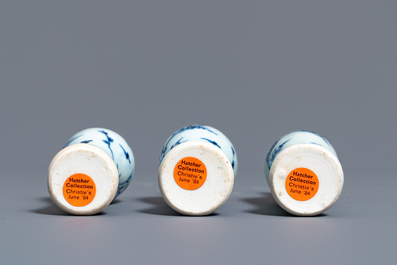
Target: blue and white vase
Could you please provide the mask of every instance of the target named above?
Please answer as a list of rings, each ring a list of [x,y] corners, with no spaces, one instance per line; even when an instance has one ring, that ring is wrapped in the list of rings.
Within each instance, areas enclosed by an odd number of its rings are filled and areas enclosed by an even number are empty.
[[[237,171],[238,162],[236,152],[234,147],[227,137],[221,132],[213,127],[198,125],[192,125],[180,129],[170,136],[163,147],[160,157],[159,180],[160,189],[165,200],[170,207],[179,212],[186,215],[206,215],[215,211],[226,202],[231,193]]]
[[[48,187],[50,195],[54,202],[61,208],[70,213],[80,215],[87,215],[94,214],[101,211],[109,205],[111,201],[125,191],[131,181],[135,166],[135,162],[133,152],[125,140],[118,134],[110,130],[101,128],[91,128],[79,132],[72,136],[61,151],[55,156],[50,165],[48,173]],[[89,183],[93,183],[95,187],[95,192],[89,188],[94,189],[94,187]]]
[[[294,215],[309,216],[317,215],[327,210],[336,202],[340,195],[343,187],[344,179],[343,170],[336,153],[330,142],[315,132],[303,131],[295,131],[285,135],[275,142],[267,155],[265,165],[265,175],[274,198],[281,207]]]

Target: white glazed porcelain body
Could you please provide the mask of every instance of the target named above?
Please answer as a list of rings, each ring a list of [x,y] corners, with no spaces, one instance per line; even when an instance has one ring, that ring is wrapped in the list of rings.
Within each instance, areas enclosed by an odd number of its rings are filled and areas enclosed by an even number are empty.
[[[295,215],[306,216],[310,216],[317,215],[327,210],[336,202],[340,195],[343,187],[344,180],[344,176],[342,168],[335,151],[331,144],[323,137],[313,132],[307,131],[294,131],[280,138],[272,147],[266,157],[265,170],[265,174],[273,196],[279,205],[287,211]],[[292,198],[291,192],[293,188],[287,188],[287,178],[291,178],[292,171],[302,168],[311,170],[317,178],[318,190],[314,196],[302,201]],[[301,187],[308,188],[305,183],[306,179],[301,177],[300,182]]]
[[[117,192],[118,180],[118,174],[117,169],[112,160],[107,154],[100,149],[94,146],[86,144],[77,144],[65,148],[56,155],[51,162],[48,172],[48,190],[51,198],[56,205],[66,212],[77,215],[91,215],[99,212],[106,208],[111,203]],[[89,177],[91,179],[81,179],[82,175]]]
[[[160,164],[158,176],[160,189],[165,200],[170,207],[179,212],[186,215],[208,215],[215,211],[226,202],[230,195],[234,184],[234,178],[237,172],[237,156],[234,147],[227,137],[218,130],[208,126],[192,125],[183,128],[174,133],[166,142],[162,150],[160,157]],[[199,166],[206,168],[206,178],[198,188],[191,189],[182,186],[180,176],[186,172],[179,171],[182,164],[185,159],[197,159]],[[194,181],[193,177],[186,177],[185,181]],[[187,168],[196,169],[191,163]],[[189,170],[190,176],[196,174]]]
[[[121,136],[111,130],[100,128],[91,128],[82,131],[72,136],[61,151],[52,160],[48,170],[48,190],[52,199],[59,207],[67,212],[78,215],[89,215],[97,213],[101,211],[105,208],[119,195],[126,189],[130,182],[134,171],[135,162],[131,148]]]
[[[132,178],[134,172],[135,166],[135,162],[133,153],[130,147],[126,141],[120,135],[115,132],[108,129],[98,128],[90,128],[85,130],[84,130],[77,133],[70,138],[64,147],[64,148],[70,146],[78,144],[88,144],[99,148],[107,154],[113,161],[118,171],[119,177],[119,182],[116,197],[125,191],[129,184]]]

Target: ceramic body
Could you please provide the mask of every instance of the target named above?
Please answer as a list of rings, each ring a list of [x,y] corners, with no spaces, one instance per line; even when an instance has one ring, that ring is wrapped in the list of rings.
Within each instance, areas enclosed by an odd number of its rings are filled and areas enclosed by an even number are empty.
[[[52,200],[56,205],[66,212],[77,215],[91,215],[99,212],[106,208],[112,201],[117,193],[118,183],[118,171],[112,159],[101,149],[89,144],[76,144],[62,149],[51,161],[48,171],[48,191]]]
[[[312,144],[320,146],[326,149],[330,152],[337,157],[337,155],[334,149],[330,143],[324,138],[318,134],[314,132],[302,130],[298,130],[300,131],[295,131],[287,134],[283,136],[273,144],[272,148],[271,148],[266,157],[265,168],[265,175],[268,182],[269,182],[269,173],[272,165],[277,156],[284,150],[293,145],[302,144]]]
[[[160,157],[160,164],[158,176],[159,187],[164,199],[169,206],[180,213],[187,215],[208,215],[215,211],[225,203],[229,197],[233,188],[234,182],[234,178],[237,172],[237,156],[234,147],[227,137],[217,129],[209,126],[196,125],[192,125],[180,129],[170,136],[163,147]]]
[[[117,191],[115,198],[125,191],[129,184],[132,178],[135,168],[135,162],[133,152],[128,144],[120,135],[115,132],[108,129],[98,128],[90,128],[79,132],[74,135],[69,139],[64,148],[78,144],[88,144],[97,147],[103,151],[111,158],[114,163],[116,167],[118,172],[119,180]]]
[[[238,164],[237,155],[235,149],[233,145],[230,141],[223,133],[218,130],[214,128],[209,126],[195,125],[191,125],[180,129],[171,135],[167,140],[163,147],[160,157],[160,164],[168,152],[175,147],[183,143],[190,141],[200,141],[210,143],[222,150],[228,158],[232,166],[235,178],[237,172]]]
[[[317,215],[329,209],[338,199],[342,191],[344,180],[343,170],[336,153],[331,144],[323,137],[313,132],[307,131],[295,131],[280,138],[271,148],[266,158],[265,167],[265,175],[274,199],[285,210],[292,214],[302,216],[312,216]]]

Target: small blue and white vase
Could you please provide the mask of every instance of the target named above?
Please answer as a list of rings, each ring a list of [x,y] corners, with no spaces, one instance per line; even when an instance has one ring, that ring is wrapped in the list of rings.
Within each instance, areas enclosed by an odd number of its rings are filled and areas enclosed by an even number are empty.
[[[324,138],[316,133],[308,131],[295,131],[281,137],[278,141],[276,141],[267,155],[265,165],[265,174],[273,196],[279,205],[291,214],[302,216],[312,216],[317,215],[329,209],[338,199],[342,191],[344,180],[343,170],[336,153],[331,144]]]
[[[218,130],[210,126],[192,125],[180,129],[170,136],[163,147],[160,157],[160,166],[158,175],[159,179],[159,186],[163,196],[168,205],[178,212],[187,215],[208,215],[215,211],[226,202],[230,195],[233,188],[234,178],[236,176],[238,163],[235,148],[226,136]]]
[[[56,204],[62,209],[70,213],[78,215],[89,215],[97,213],[101,211],[105,208],[128,187],[135,169],[135,162],[133,152],[125,140],[118,134],[110,130],[101,128],[90,128],[79,132],[71,137],[64,147],[54,158],[49,166],[48,175],[48,189],[51,197]]]

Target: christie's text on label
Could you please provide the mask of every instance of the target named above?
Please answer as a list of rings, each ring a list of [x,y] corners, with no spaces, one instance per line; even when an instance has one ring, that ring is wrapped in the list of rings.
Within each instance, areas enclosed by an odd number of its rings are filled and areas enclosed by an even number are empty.
[[[81,173],[77,173],[69,177],[65,182],[63,188],[63,193],[64,197],[71,205],[79,207],[85,206],[89,204],[94,199],[96,192],[96,186],[94,182],[90,177],[86,175]]]
[[[286,181],[286,189],[289,195],[294,199],[300,201],[305,201],[310,199],[317,193],[319,186],[319,182],[318,178],[314,172],[309,169],[305,168],[298,168],[291,171],[288,175]]]
[[[203,185],[206,180],[207,175],[207,171],[205,166],[203,162],[196,158],[192,157],[187,157],[180,160],[176,165],[174,171],[174,178],[176,182],[181,188],[189,190],[195,190],[199,188]]]

